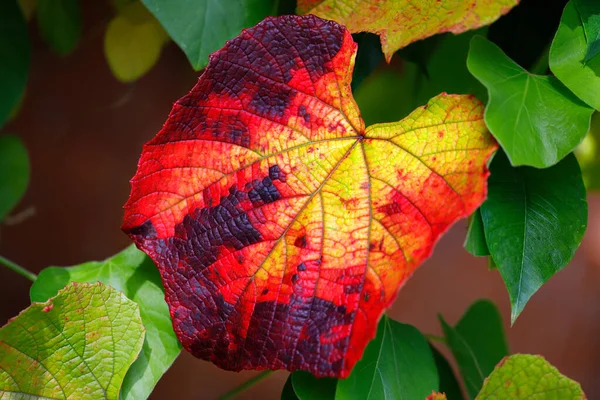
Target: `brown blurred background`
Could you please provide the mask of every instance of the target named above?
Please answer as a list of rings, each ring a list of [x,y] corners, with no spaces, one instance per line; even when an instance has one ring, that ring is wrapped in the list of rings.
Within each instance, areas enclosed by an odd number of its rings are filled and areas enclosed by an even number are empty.
[[[103,54],[103,34],[111,12],[105,2],[86,2],[84,9],[84,37],[77,49],[69,57],[61,58],[48,50],[32,26],[33,58],[28,88],[20,114],[3,131],[20,135],[28,147],[32,165],[32,178],[28,192],[14,214],[35,212],[18,223],[0,226],[0,253],[35,272],[49,265],[69,265],[108,257],[130,244],[128,238],[119,231],[123,206],[129,193],[128,181],[135,171],[142,144],[148,140],[160,129],[174,101],[191,89],[197,77],[182,54],[173,43],[166,47],[159,62],[152,71],[132,85],[121,84],[111,75]],[[570,265],[555,277],[535,295],[513,327],[509,329],[509,304],[507,294],[498,272],[487,270],[486,260],[472,257],[462,247],[466,229],[465,222],[457,224],[439,243],[432,258],[421,267],[400,293],[389,315],[403,322],[413,324],[426,334],[441,334],[436,314],[441,313],[453,324],[474,300],[485,297],[493,300],[503,313],[512,352],[535,353],[541,354],[568,376],[580,382],[589,399],[600,399],[600,237],[600,198],[590,195],[590,222],[583,245]],[[252,376],[252,372],[234,373],[221,370],[210,364],[183,353],[158,385],[151,399],[212,399]],[[0,326],[29,304],[28,291],[30,282],[5,269],[0,270]],[[278,399],[287,374],[279,371],[245,393],[240,399]]]

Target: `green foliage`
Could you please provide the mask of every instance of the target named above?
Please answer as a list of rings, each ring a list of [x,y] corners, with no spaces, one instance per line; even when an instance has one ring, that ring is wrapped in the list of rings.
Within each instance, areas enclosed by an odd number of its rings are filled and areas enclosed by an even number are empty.
[[[583,21],[589,22],[596,21],[596,29],[600,29],[600,10],[596,9],[596,15],[590,13],[594,7],[600,7],[599,3],[594,0],[582,0],[578,2],[571,1],[566,6],[557,32],[551,47],[549,63],[552,72],[574,93],[582,100],[596,109],[600,109],[600,57],[588,57],[592,54],[600,50],[600,41],[590,43],[587,38]]]
[[[123,292],[127,297],[138,304],[142,320],[146,329],[146,334],[142,351],[127,373],[121,391],[121,399],[146,399],[162,375],[171,365],[180,352],[181,347],[173,331],[168,307],[164,299],[163,288],[158,271],[150,259],[133,245],[119,253],[103,262],[90,262],[68,268],[50,267],[43,270],[31,288],[31,299],[35,302],[44,301],[53,296],[62,288],[71,282],[101,282]]]
[[[144,330],[137,305],[113,288],[98,283],[94,285],[84,284],[71,284],[46,303],[33,304],[0,330],[0,398],[17,399],[22,398],[83,399],[88,398],[119,399],[119,392],[125,373],[140,351],[144,338]]]
[[[519,354],[504,358],[485,382],[481,392],[477,397],[477,400],[499,400],[503,399],[520,400],[530,399],[549,400],[585,400],[586,397],[579,384],[563,375],[542,357],[533,355]]]
[[[338,381],[335,400],[383,400],[392,399],[399,400],[422,399],[438,389],[439,383],[436,366],[432,353],[426,340],[420,332],[414,327],[397,322],[384,315],[379,324],[376,337],[368,345],[361,360],[357,363],[349,377]]]
[[[80,39],[82,32],[82,19],[79,0],[37,0],[37,20],[40,33],[44,39],[57,54],[64,56],[70,53],[77,45]]]
[[[299,400],[326,400],[333,399],[335,395],[337,380],[330,378],[316,378],[310,373],[302,371],[295,371],[291,376],[292,385],[296,395]]]
[[[504,154],[501,152],[494,157],[491,166],[491,175],[489,182],[488,200],[481,206],[481,211],[486,239],[491,255],[500,272],[509,292],[512,308],[511,318],[513,323],[529,299],[542,285],[571,260],[582,239],[587,223],[587,209],[586,194],[579,167],[574,156],[570,154],[558,164],[548,169],[539,169],[528,167],[512,168]]]
[[[485,300],[480,300],[470,307],[454,328],[448,325],[440,315],[440,320],[447,343],[456,360],[470,398],[475,398],[479,392],[485,379],[501,359],[508,354],[508,349],[500,315],[494,304]]]
[[[15,135],[0,135],[0,222],[4,219],[11,210],[15,207],[25,193],[29,182],[30,174],[30,167],[28,153],[21,139]]]
[[[238,35],[243,28],[247,28],[261,21],[265,16],[273,14],[276,9],[276,0],[208,0],[199,2],[195,0],[141,0],[154,15],[187,56],[193,67],[197,70],[204,68],[208,62],[208,56],[223,46],[226,41]]]
[[[30,60],[30,45],[28,35],[26,22],[19,6],[16,1],[12,0],[0,1],[0,89],[0,128],[4,125],[12,111],[23,95],[28,76]]]
[[[597,55],[600,53],[600,3],[594,0],[572,0],[581,18],[587,43],[587,47],[584,62],[587,63]]]
[[[444,393],[448,400],[463,400],[462,390],[458,381],[448,361],[436,347],[430,345],[434,358],[439,378],[439,392]]]
[[[554,165],[568,154],[582,141],[590,126],[590,118],[593,110],[578,99],[555,77],[532,75],[511,60],[494,44],[477,35],[472,41],[467,63],[470,72],[487,87],[490,97],[485,113],[485,119],[487,126],[502,146],[513,165],[527,165],[540,168],[544,168]]]
[[[464,245],[465,249],[471,254],[478,257],[490,255],[488,247],[485,239],[484,228],[480,209],[477,209],[469,218],[469,222],[467,234]]]

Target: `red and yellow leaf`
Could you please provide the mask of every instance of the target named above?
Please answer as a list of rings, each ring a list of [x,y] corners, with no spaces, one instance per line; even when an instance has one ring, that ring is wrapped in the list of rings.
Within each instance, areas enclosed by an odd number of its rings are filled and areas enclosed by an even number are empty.
[[[353,33],[367,31],[381,36],[382,49],[389,63],[395,51],[415,41],[440,33],[449,32],[456,34],[490,24],[518,4],[520,0],[421,0],[417,1],[407,0],[298,0],[298,12],[304,14],[312,14],[322,18],[333,20],[344,25]]]
[[[144,147],[127,205],[123,228],[141,249],[150,255],[160,270],[175,330],[185,349],[226,369],[304,369],[318,376],[346,377],[375,333],[378,319],[394,299],[399,288],[429,254],[436,240],[455,221],[470,214],[486,197],[487,160],[497,145],[485,128],[482,104],[473,97],[441,94],[400,122],[365,128],[349,86],[357,47],[348,31],[337,23],[312,16],[287,16],[268,19],[242,33],[210,57],[210,63],[192,91],[177,102],[162,130]]]

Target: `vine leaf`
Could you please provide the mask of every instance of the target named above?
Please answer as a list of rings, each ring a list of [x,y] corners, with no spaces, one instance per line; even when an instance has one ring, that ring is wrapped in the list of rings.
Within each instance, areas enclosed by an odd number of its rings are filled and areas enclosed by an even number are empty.
[[[73,283],[59,292],[57,296],[44,303],[34,303],[0,330],[0,398],[87,399],[119,399],[119,390],[126,372],[141,350],[144,339],[144,330],[137,305],[113,288],[99,283],[94,285]]]
[[[185,349],[226,369],[302,369],[319,376],[346,377],[375,333],[378,319],[395,297],[399,287],[430,254],[436,240],[458,219],[470,215],[486,197],[487,160],[498,146],[483,124],[483,105],[472,96],[439,95],[400,122],[375,125],[365,129],[349,87],[356,47],[349,32],[338,24],[311,16],[268,18],[231,41],[215,54],[194,89],[176,103],[163,129],[144,148],[125,209],[124,230],[153,259],[160,270],[176,333]]]
[[[578,383],[564,376],[541,356],[535,355],[517,354],[505,358],[499,363],[491,374],[486,380],[481,391],[476,400],[508,399],[521,400],[536,398],[541,399],[585,400],[586,396]]]
[[[404,47],[413,42],[439,33],[450,32],[457,34],[486,25],[490,24],[509,11],[518,4],[520,0],[501,0],[490,2],[481,2],[474,0],[427,0],[415,2],[408,0],[347,0],[343,1],[333,0],[298,0],[298,12],[304,14],[312,14],[322,18],[333,20],[344,25],[353,33],[367,31],[381,36],[382,49],[388,62],[397,50]]]
[[[50,267],[41,271],[31,288],[30,294],[32,302],[42,302],[56,295],[58,291],[71,282],[90,283],[101,282],[123,292],[131,300],[138,304],[146,332],[143,346],[140,355],[127,371],[121,389],[121,399],[128,400],[147,399],[158,381],[174,361],[181,351],[181,347],[174,333],[159,274],[151,260],[132,245],[121,252],[101,262],[93,261],[71,267]]]

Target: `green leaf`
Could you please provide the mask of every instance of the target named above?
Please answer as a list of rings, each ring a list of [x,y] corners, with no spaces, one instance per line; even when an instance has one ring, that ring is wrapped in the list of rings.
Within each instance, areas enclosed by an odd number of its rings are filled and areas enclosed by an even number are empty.
[[[438,350],[434,346],[430,345],[434,358],[439,378],[439,392],[445,393],[448,400],[463,400],[462,389],[461,391],[460,385],[449,363],[442,353]]]
[[[28,154],[24,144],[19,137],[12,135],[0,135],[0,222],[6,217],[22,198],[27,188],[30,177],[30,167]]]
[[[281,400],[299,400],[294,390],[292,382],[292,374],[290,374],[287,379],[282,390],[281,396]]]
[[[368,345],[361,359],[356,365],[348,378],[338,381],[335,400],[384,400],[389,399],[402,400],[423,399],[438,389],[439,383],[436,366],[432,353],[426,340],[420,332],[412,326],[399,323],[384,315],[379,323],[376,337]]]
[[[126,372],[139,353],[144,340],[144,330],[137,305],[113,288],[99,283],[94,285],[73,283],[47,302],[33,304],[12,320],[0,330],[0,398],[17,399],[46,398],[59,399],[119,399],[119,390]]]
[[[477,397],[477,400],[495,400],[500,399],[523,400],[527,399],[548,400],[558,399],[563,400],[584,400],[586,397],[580,385],[576,382],[564,376],[541,356],[521,354],[516,354],[502,360],[493,372],[486,380],[481,392]]]
[[[596,191],[600,190],[600,113],[596,112],[592,117],[590,132],[586,136],[581,144],[575,149],[574,153],[576,156],[582,170],[583,180],[588,191]]]
[[[77,45],[80,39],[82,32],[82,20],[79,0],[37,0],[37,17],[38,25],[42,38],[49,44],[53,51],[60,55],[64,56],[70,53]]]
[[[581,19],[584,28],[585,36],[587,43],[587,49],[584,61],[586,63],[600,53],[600,3],[595,0],[573,0]]]
[[[193,67],[198,71],[207,65],[209,55],[222,47],[226,41],[235,37],[244,29],[254,25],[269,15],[274,14],[277,1],[273,0],[207,0],[203,1],[191,0],[141,0],[160,22],[172,38],[186,54]]]
[[[485,238],[483,224],[480,209],[477,209],[469,218],[469,222],[468,229],[464,245],[465,249],[472,255],[480,257],[490,255],[488,247]]]
[[[0,128],[4,125],[12,111],[22,97],[27,81],[31,55],[30,45],[28,36],[27,25],[17,1],[11,0],[0,1],[0,89]]]
[[[173,331],[168,307],[164,299],[163,289],[158,271],[150,259],[132,245],[123,251],[103,262],[90,262],[68,268],[50,267],[42,270],[32,287],[30,293],[32,301],[43,301],[56,294],[58,290],[70,282],[101,282],[122,291],[127,297],[139,304],[142,320],[146,329],[146,335],[142,351],[139,357],[128,371],[121,391],[122,399],[146,399],[164,372],[168,369],[180,352],[181,347]]]
[[[300,400],[332,400],[335,396],[337,380],[332,378],[316,378],[310,373],[303,371],[297,371],[291,374],[292,385],[295,393]]]
[[[508,58],[499,47],[482,37],[477,36],[472,39],[467,64],[470,72],[488,88],[489,98],[485,113],[485,123],[506,152],[513,165],[526,165],[542,168],[552,166],[562,159],[580,143],[589,129],[592,110],[571,93],[558,79],[550,76],[532,75]]]
[[[557,272],[567,265],[572,258],[581,241],[587,225],[587,207],[586,194],[579,166],[572,153],[553,167],[543,170],[528,167],[512,168],[503,152],[498,152],[491,164],[491,175],[488,182],[488,199],[481,207],[481,211],[487,243],[492,257],[500,272],[508,290],[512,307],[511,318],[513,323],[532,295]]]
[[[123,7],[119,13],[108,24],[104,40],[104,52],[110,68],[114,76],[122,82],[133,82],[149,71],[157,63],[163,47],[169,37],[160,24],[148,10],[141,3],[136,1]]]
[[[448,344],[456,360],[470,398],[474,398],[482,387],[485,377],[489,375],[497,363],[509,353],[500,314],[494,304],[486,300],[479,300],[472,305],[454,328],[447,324],[440,315],[440,321]]]
[[[593,19],[600,19],[600,15],[582,14],[587,8],[599,7],[597,1],[593,0],[589,2],[584,1],[580,3],[589,3],[589,7],[578,9],[573,1],[569,2],[565,8],[555,37],[550,52],[550,68],[557,78],[582,100],[596,109],[600,111],[600,56],[588,59],[590,43],[586,39],[586,34],[583,21],[589,21]]]

